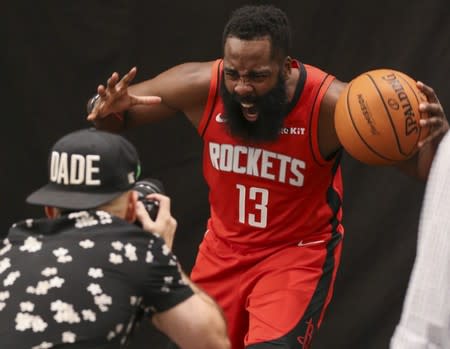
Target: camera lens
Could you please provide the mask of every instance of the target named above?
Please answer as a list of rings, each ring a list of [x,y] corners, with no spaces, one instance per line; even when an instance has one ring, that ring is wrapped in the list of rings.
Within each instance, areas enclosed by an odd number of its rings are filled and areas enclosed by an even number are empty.
[[[153,193],[159,193],[164,194],[164,189],[162,184],[159,180],[151,178],[145,178],[135,183],[134,189],[138,194],[138,200],[142,202],[146,210],[151,218],[155,220],[158,212],[159,206],[159,202],[152,200],[147,200],[146,196]]]

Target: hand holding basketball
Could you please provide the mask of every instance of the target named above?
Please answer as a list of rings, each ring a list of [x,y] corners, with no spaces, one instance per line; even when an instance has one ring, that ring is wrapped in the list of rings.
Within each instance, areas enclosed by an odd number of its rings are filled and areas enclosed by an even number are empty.
[[[428,118],[419,120],[421,126],[429,129],[428,136],[422,139],[418,144],[419,148],[426,144],[436,140],[440,140],[442,135],[446,133],[449,129],[449,124],[443,108],[434,90],[429,86],[419,81],[417,85],[421,91],[425,94],[428,100],[428,103],[422,103],[419,107],[421,112],[425,112],[428,113]]]
[[[355,158],[367,164],[382,165],[390,164],[410,158],[417,152],[419,142],[425,139],[429,133],[429,128],[422,128],[419,120],[428,118],[428,112],[419,109],[420,103],[427,102],[427,97],[418,88],[415,81],[404,73],[389,69],[377,69],[365,73],[358,76],[350,82],[341,94],[338,100],[335,111],[335,126],[338,138],[346,151]]]

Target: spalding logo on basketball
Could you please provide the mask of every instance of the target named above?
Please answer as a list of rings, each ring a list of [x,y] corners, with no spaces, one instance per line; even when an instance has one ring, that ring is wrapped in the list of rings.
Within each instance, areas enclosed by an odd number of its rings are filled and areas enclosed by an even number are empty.
[[[426,101],[426,97],[417,87],[415,81],[404,73],[388,69],[377,69],[361,74],[350,82],[341,94],[338,100],[335,111],[335,126],[338,138],[346,151],[356,159],[367,164],[380,165],[390,164],[410,158],[418,151],[417,143],[426,137],[429,129],[419,127],[419,119],[428,117],[427,113],[419,112],[419,105],[422,101]]]

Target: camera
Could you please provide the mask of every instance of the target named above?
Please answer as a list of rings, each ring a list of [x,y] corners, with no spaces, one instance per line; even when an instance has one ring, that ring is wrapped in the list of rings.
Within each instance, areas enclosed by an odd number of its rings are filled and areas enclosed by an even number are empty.
[[[157,201],[147,199],[146,196],[153,193],[157,193],[164,194],[164,189],[162,184],[159,180],[152,178],[146,178],[136,182],[133,189],[138,193],[138,200],[142,202],[151,219],[155,220],[158,213],[159,207],[159,202]]]

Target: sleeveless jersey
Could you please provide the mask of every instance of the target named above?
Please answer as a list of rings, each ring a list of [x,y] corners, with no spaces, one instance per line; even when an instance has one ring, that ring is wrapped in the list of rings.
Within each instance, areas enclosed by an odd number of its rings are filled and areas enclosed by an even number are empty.
[[[203,173],[209,189],[210,215],[208,222],[208,230],[232,245],[252,248],[307,243],[313,241],[329,241],[334,234],[343,234],[343,228],[341,224],[342,183],[340,167],[340,151],[329,162],[321,156],[318,144],[318,120],[319,110],[323,97],[334,77],[315,67],[294,61],[293,68],[298,68],[300,73],[297,87],[278,139],[272,142],[256,143],[247,142],[230,135],[227,128],[223,105],[219,92],[222,75],[222,59],[214,62],[208,99],[198,130],[204,141],[203,156]]]

